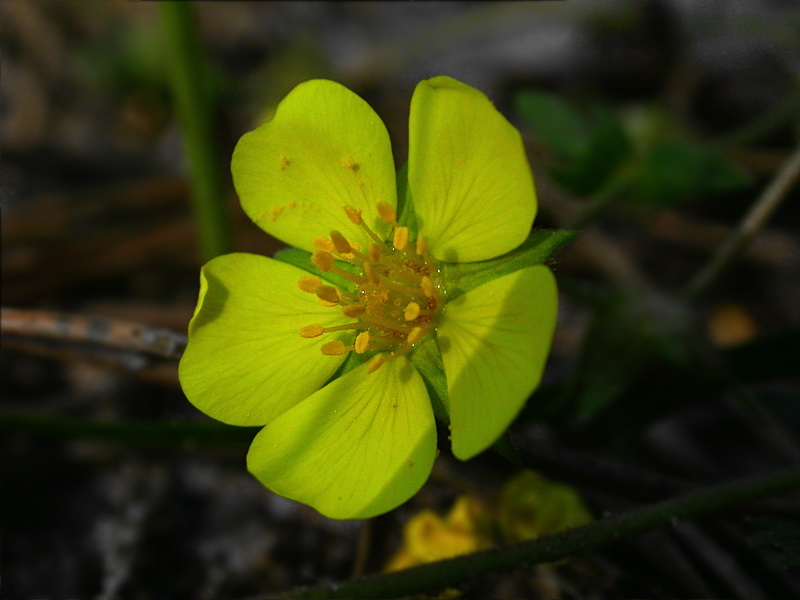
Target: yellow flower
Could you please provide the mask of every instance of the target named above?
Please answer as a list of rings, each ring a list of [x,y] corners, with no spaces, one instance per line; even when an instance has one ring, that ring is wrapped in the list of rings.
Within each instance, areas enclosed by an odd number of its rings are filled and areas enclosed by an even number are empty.
[[[554,534],[569,529],[587,524],[592,521],[592,517],[575,489],[567,485],[552,480],[534,471],[523,470],[506,483],[501,493],[498,514],[498,522],[506,540],[510,542],[517,542]]]
[[[554,280],[548,268],[507,262],[505,271],[492,271],[492,260],[517,248],[528,236],[537,207],[532,178],[519,134],[480,92],[448,77],[436,77],[419,83],[411,101],[407,186],[402,174],[399,196],[388,133],[380,119],[362,99],[334,81],[314,80],[298,85],[279,105],[272,120],[240,138],[232,160],[233,179],[244,210],[259,227],[297,249],[277,260],[243,253],[217,257],[202,268],[200,298],[189,328],[189,344],[180,365],[180,381],[189,400],[206,414],[232,425],[264,426],[248,453],[248,469],[267,487],[333,518],[367,518],[390,510],[414,495],[428,477],[437,448],[432,399],[440,404],[439,416],[450,421],[453,453],[464,461],[489,447],[507,428],[541,378],[554,327],[557,300]]]
[[[483,550],[493,545],[491,516],[483,505],[476,498],[468,496],[460,496],[447,516],[444,520],[432,510],[426,509],[416,514],[404,527],[404,544],[385,568],[387,572],[401,570],[427,563],[446,559]]]

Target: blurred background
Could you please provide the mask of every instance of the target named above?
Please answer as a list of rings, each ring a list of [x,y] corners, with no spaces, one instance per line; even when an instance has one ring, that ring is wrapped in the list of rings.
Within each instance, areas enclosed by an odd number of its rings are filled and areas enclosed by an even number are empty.
[[[193,63],[202,84],[196,105],[206,107],[211,154],[230,235],[229,249],[270,255],[282,246],[247,220],[231,187],[230,155],[238,137],[269,118],[278,102],[298,83],[314,78],[335,79],[366,99],[387,124],[398,165],[406,159],[408,106],[415,84],[427,77],[446,74],[482,90],[522,133],[535,175],[540,206],[535,227],[581,231],[551,262],[561,289],[559,321],[545,380],[511,430],[525,464],[573,487],[594,517],[667,496],[678,489],[636,479],[655,472],[688,485],[768,471],[800,460],[800,191],[785,181],[778,209],[726,270],[707,267],[786,165],[797,170],[800,117],[800,8],[795,0],[569,0],[561,2],[191,2],[200,48]],[[194,598],[241,597],[382,571],[413,536],[406,525],[425,508],[443,517],[463,494],[476,500],[481,519],[496,519],[517,468],[492,451],[464,465],[443,449],[431,480],[409,504],[369,522],[335,522],[268,492],[245,472],[244,458],[253,430],[216,426],[191,407],[179,389],[175,356],[109,345],[84,317],[99,316],[183,334],[194,307],[204,252],[190,198],[192,189],[170,68],[175,36],[156,2],[4,2],[0,31],[2,151],[0,186],[3,308],[73,313],[72,336],[11,327],[11,313],[5,313],[0,366],[0,597]],[[787,501],[763,510],[699,524],[683,523],[571,561],[486,580],[461,591],[464,598],[724,597],[753,599],[800,596],[800,509]],[[591,455],[631,467],[614,482],[582,458]],[[531,500],[526,519],[544,510]]]

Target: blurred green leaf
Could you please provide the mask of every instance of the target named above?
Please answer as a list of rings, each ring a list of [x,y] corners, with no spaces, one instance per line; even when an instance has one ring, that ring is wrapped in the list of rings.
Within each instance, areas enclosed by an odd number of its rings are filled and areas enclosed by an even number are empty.
[[[518,94],[515,99],[516,108],[525,123],[531,127],[545,145],[560,157],[574,161],[578,161],[584,156],[590,145],[590,136],[583,116],[569,104],[556,95],[541,92],[529,91],[523,91]]]
[[[642,160],[636,171],[632,185],[632,192],[635,198],[661,205],[671,205],[693,197],[723,193],[747,187],[752,181],[748,173],[716,152],[688,142],[673,140],[663,142],[652,149]]]
[[[567,189],[579,195],[592,195],[601,190],[612,178],[632,154],[632,144],[623,127],[622,121],[612,112],[600,106],[594,106],[586,116],[557,96],[540,92],[524,91],[516,97],[516,106],[525,123],[531,127],[542,142],[556,157],[557,163],[548,167],[548,171],[551,177]]]

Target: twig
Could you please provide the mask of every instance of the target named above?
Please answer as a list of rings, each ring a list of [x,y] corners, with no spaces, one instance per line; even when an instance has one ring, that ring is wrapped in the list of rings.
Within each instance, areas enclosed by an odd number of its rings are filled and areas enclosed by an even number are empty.
[[[87,343],[112,348],[143,353],[173,360],[179,359],[187,343],[186,336],[172,331],[105,317],[80,315],[46,311],[3,308],[0,311],[0,334],[40,338],[85,344]]]
[[[484,576],[559,560],[605,547],[646,531],[665,526],[676,521],[715,513],[759,499],[800,489],[800,466],[760,476],[712,486],[696,492],[608,517],[580,528],[499,549],[494,549],[429,564],[398,572],[370,576],[337,585],[327,585],[295,590],[276,596],[258,596],[251,600],[310,600],[344,598],[396,598],[419,593],[434,592],[450,587],[461,586]]]
[[[800,175],[800,147],[798,147],[767,187],[729,239],[714,255],[709,262],[687,285],[684,294],[690,299],[695,299],[703,294],[729,265],[741,249],[749,243],[786,196]]]

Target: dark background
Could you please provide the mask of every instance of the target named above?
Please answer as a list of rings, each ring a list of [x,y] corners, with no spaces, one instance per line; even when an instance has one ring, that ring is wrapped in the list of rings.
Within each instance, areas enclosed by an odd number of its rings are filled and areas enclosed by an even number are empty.
[[[702,297],[687,299],[681,292],[731,233],[798,145],[800,93],[800,10],[794,0],[730,0],[592,1],[554,2],[204,2],[194,4],[204,55],[216,148],[236,250],[269,254],[281,247],[246,219],[230,186],[229,157],[238,137],[264,120],[294,85],[311,78],[333,78],[363,96],[386,121],[398,160],[406,155],[408,106],[414,86],[423,78],[446,74],[483,90],[522,132],[537,179],[540,228],[579,228],[583,234],[552,260],[561,293],[558,329],[545,379],[512,429],[527,462],[577,487],[596,516],[664,497],[592,474],[580,458],[591,455],[700,484],[769,471],[800,458],[800,283],[799,192],[792,190],[760,235]],[[220,431],[189,405],[179,388],[175,361],[139,357],[92,345],[4,335],[0,360],[0,598],[232,598],[348,578],[359,560],[369,572],[379,572],[402,542],[402,524],[425,506],[444,513],[457,494],[470,490],[491,506],[503,482],[517,469],[492,452],[464,465],[443,451],[430,482],[407,505],[370,523],[327,521],[308,508],[270,494],[246,473],[244,459],[251,430]],[[112,317],[183,332],[193,311],[201,260],[191,215],[185,166],[155,2],[8,2],[0,14],[2,158],[2,306]],[[564,598],[679,597],[776,598],[800,594],[800,524],[797,504],[786,500],[778,506],[696,524],[682,523],[567,563],[486,580],[464,591],[469,598],[539,597],[546,592]],[[208,435],[170,430],[171,424],[207,424]],[[104,429],[107,423],[146,423],[144,429]],[[536,457],[536,448],[554,448],[555,462]],[[571,468],[562,452],[579,452]]]

